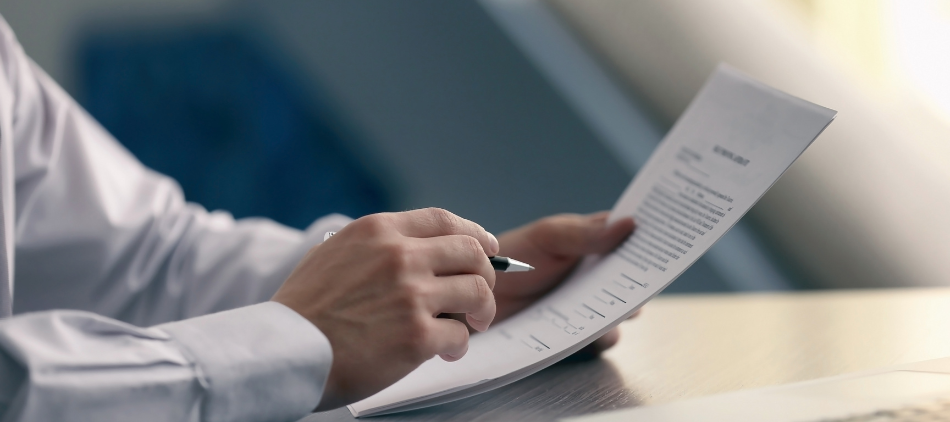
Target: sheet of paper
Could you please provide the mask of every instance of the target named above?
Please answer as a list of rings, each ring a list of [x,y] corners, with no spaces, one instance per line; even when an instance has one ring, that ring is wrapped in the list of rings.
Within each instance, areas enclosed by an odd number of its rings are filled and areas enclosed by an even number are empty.
[[[434,357],[399,382],[373,396],[348,407],[355,417],[404,411],[452,401],[505,385],[538,371],[586,345],[621,322],[678,277],[744,215],[834,118],[836,112],[774,90],[724,65],[718,68],[612,209],[611,220],[632,215],[638,225],[633,235],[611,254],[603,257],[589,257],[560,287],[524,311],[471,338],[468,355],[453,364]]]

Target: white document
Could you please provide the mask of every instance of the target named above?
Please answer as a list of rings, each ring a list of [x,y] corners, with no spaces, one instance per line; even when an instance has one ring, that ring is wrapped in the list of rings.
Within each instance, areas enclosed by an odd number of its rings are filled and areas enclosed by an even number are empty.
[[[542,369],[579,350],[627,318],[686,270],[749,210],[834,118],[836,112],[791,96],[761,84],[731,68],[721,64],[624,193],[612,211],[611,221],[632,215],[638,225],[633,235],[611,254],[603,257],[589,257],[561,286],[524,311],[471,337],[469,351],[463,359],[450,363],[434,357],[395,384],[373,396],[348,406],[354,416],[369,416],[418,409],[472,396],[514,382]]]

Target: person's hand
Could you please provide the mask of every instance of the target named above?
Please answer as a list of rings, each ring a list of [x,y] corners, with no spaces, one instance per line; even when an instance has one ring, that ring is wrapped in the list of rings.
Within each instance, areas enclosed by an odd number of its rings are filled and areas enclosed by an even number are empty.
[[[607,226],[607,211],[589,215],[563,214],[545,218],[505,233],[499,236],[500,248],[499,254],[525,262],[535,267],[535,271],[515,273],[499,273],[494,291],[497,309],[496,322],[508,317],[528,306],[559,284],[583,256],[590,254],[604,254],[609,252],[628,237],[635,228],[632,218],[623,218]],[[615,328],[593,343],[583,353],[598,354],[615,344],[619,339],[619,331]]]
[[[441,209],[425,209],[399,213],[374,214],[354,221],[324,243],[313,248],[271,299],[289,307],[316,325],[328,338],[333,351],[333,362],[319,410],[329,409],[360,400],[392,384],[435,355],[449,361],[460,359],[468,349],[469,330],[461,321],[436,317],[443,313],[465,313],[468,325],[483,332],[494,318],[496,309],[492,289],[495,284],[495,273],[487,257],[498,254],[498,240],[480,226]]]

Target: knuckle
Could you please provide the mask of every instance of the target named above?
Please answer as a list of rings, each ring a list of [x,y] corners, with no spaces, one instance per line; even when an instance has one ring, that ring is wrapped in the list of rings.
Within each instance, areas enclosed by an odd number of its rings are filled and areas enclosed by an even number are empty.
[[[459,218],[447,210],[440,208],[429,208],[428,211],[432,217],[433,220],[438,227],[445,232],[450,233],[456,233],[460,228],[460,223]]]
[[[398,311],[396,313],[402,316],[407,313],[411,313],[415,306],[415,299],[409,294],[402,290],[400,290],[393,295],[391,302],[394,309]]]
[[[416,316],[409,319],[406,326],[404,334],[406,349],[411,358],[416,359],[426,359],[432,354],[430,342],[428,325],[426,319],[420,316]]]
[[[390,270],[397,274],[408,270],[413,267],[414,257],[406,244],[399,242],[392,242],[381,245],[382,255],[385,259],[386,265]]]
[[[406,335],[408,339],[413,340],[412,342],[418,344],[419,342],[427,337],[427,322],[425,318],[418,314],[414,314],[412,317],[408,318]]]
[[[481,244],[478,240],[472,237],[468,236],[464,236],[463,246],[470,256],[476,260],[480,260],[486,256]]]
[[[497,276],[494,270],[490,264],[486,264],[486,269],[484,275],[488,275],[485,278],[486,284],[489,290],[493,292],[496,285]]]
[[[376,234],[385,231],[388,224],[388,218],[383,214],[372,214],[360,218],[352,223],[350,224],[370,234]]]
[[[426,308],[427,302],[433,292],[431,287],[425,283],[420,282],[417,276],[405,273],[396,274],[391,278],[392,284],[389,290],[390,300],[395,307],[411,314]]]
[[[473,289],[473,296],[477,299],[478,303],[483,304],[493,300],[493,294],[491,290],[488,285],[487,280],[483,277],[479,275],[473,275],[472,279]]]
[[[400,285],[399,299],[404,307],[414,310],[423,308],[424,303],[424,299],[428,293],[424,287],[418,283],[414,283],[410,280],[404,279]]]

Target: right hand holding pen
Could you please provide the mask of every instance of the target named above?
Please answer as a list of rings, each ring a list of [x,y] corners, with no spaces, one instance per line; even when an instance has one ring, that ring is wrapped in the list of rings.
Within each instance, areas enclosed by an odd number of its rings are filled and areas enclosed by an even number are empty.
[[[367,397],[395,382],[436,354],[449,361],[460,359],[467,352],[469,331],[463,322],[437,316],[443,313],[464,313],[469,325],[480,332],[487,329],[495,314],[494,286],[495,273],[487,257],[498,253],[498,240],[480,226],[441,209],[430,208],[399,213],[375,214],[358,219],[322,244],[312,248],[277,292],[272,299],[291,308],[315,324],[329,338],[333,351],[333,363],[319,409],[330,409]]]

